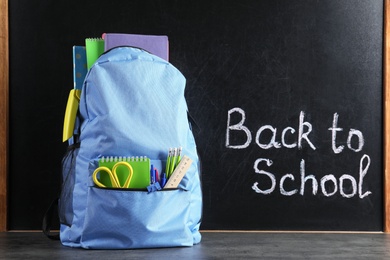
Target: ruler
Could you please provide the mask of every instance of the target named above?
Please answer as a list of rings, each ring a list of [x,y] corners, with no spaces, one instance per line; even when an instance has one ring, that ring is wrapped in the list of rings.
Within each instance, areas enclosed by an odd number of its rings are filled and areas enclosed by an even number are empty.
[[[192,160],[187,156],[183,156],[172,174],[169,178],[163,189],[173,188],[177,188],[179,184],[183,178],[185,174],[191,165],[192,164]]]

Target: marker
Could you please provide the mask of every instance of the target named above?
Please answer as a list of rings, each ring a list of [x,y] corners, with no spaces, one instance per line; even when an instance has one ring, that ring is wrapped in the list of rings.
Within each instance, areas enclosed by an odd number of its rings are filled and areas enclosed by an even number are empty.
[[[159,185],[163,188],[165,186],[166,182],[166,173],[163,173],[162,177],[161,178],[161,185]]]

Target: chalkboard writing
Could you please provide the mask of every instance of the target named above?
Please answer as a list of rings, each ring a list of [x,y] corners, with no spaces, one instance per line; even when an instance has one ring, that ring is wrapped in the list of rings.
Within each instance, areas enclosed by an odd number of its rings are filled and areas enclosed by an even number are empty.
[[[382,98],[383,0],[311,1],[307,0],[178,1],[174,0],[96,1],[92,4],[81,1],[44,1],[38,5],[33,0],[9,1],[10,17],[10,185],[9,229],[40,229],[42,214],[58,192],[60,184],[60,163],[66,147],[61,143],[63,116],[68,93],[72,86],[72,45],[83,45],[86,37],[100,37],[103,32],[168,35],[170,47],[170,62],[182,72],[187,79],[186,94],[189,111],[197,126],[193,125],[195,137],[202,164],[202,175],[204,207],[201,229],[302,230],[382,230],[383,217]],[[45,157],[45,165],[32,172],[26,170],[26,165],[35,165]]]
[[[313,130],[311,123],[304,121],[305,112],[300,111],[298,132],[293,127],[289,126],[283,129],[280,142],[276,141],[277,135],[277,128],[270,125],[261,126],[256,133],[256,144],[262,149],[280,148],[283,147],[290,149],[296,148],[301,150],[304,140],[312,150],[316,150],[315,145],[309,140],[309,135]],[[327,197],[334,195],[339,190],[341,197],[350,198],[358,194],[361,199],[373,193],[369,191],[362,192],[364,178],[368,171],[371,161],[370,157],[364,153],[360,160],[359,175],[357,181],[352,175],[344,174],[337,180],[333,174],[329,174],[321,178],[320,183],[322,194]],[[244,125],[245,121],[245,111],[240,108],[234,108],[228,111],[228,115],[226,135],[226,147],[234,149],[244,149],[248,147],[252,139],[251,131]],[[258,187],[259,182],[255,182],[251,188],[256,192],[262,194],[269,194],[275,191],[276,181],[275,175],[259,168],[260,162],[265,162],[269,168],[273,163],[272,159],[262,158],[258,158],[254,164],[255,173],[267,176],[271,182],[271,188],[263,190]],[[354,152],[359,152],[363,149],[364,143],[363,135],[360,130],[350,129],[347,140],[347,147]],[[303,158],[300,163],[300,181],[301,181],[299,194],[304,196],[306,182],[311,179],[312,185],[312,191],[313,195],[317,194],[319,182],[314,175],[305,176],[305,161]],[[332,149],[335,154],[341,153],[344,149],[344,145],[337,145],[336,142],[337,131],[343,131],[343,128],[337,127],[339,115],[335,112],[332,126],[328,129],[331,133],[332,137],[331,141]],[[286,174],[281,177],[279,186],[281,195],[290,196],[298,193],[298,188],[287,192],[284,187],[284,182],[288,179],[295,181],[294,175],[290,174]],[[246,134],[246,143],[238,145],[230,145],[231,132],[242,131]],[[236,124],[231,125],[231,113],[239,113],[242,119]],[[297,132],[296,141],[292,143],[287,143],[285,138],[288,131],[291,135]],[[261,142],[261,134],[267,130],[271,132],[270,139],[264,143]],[[349,180],[352,191],[348,195],[344,190],[344,181]],[[326,185],[330,181],[332,186],[333,191],[327,191]],[[354,136],[357,140],[356,147],[352,147],[352,140]]]

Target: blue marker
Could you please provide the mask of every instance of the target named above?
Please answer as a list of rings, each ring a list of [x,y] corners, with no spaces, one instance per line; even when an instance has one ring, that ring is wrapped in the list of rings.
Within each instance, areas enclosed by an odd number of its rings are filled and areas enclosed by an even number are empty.
[[[163,173],[162,177],[161,178],[161,185],[159,185],[163,188],[165,185],[167,180],[166,179],[166,173]]]

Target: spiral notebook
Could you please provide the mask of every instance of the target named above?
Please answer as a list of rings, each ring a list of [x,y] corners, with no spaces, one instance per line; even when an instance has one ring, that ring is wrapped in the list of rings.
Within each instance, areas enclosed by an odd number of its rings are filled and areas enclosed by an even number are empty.
[[[104,51],[104,40],[100,38],[88,38],[85,40],[86,48],[87,68],[90,69],[95,62]]]
[[[123,161],[127,162],[132,166],[133,170],[133,176],[130,183],[129,188],[139,188],[144,189],[150,185],[150,159],[144,156],[138,157],[139,156],[133,157],[117,157],[109,156],[107,157],[103,157],[99,159],[99,167],[105,166],[111,170],[117,162]],[[120,184],[124,183],[128,175],[128,171],[126,168],[118,167],[116,171]],[[99,177],[101,183],[105,184],[107,186],[112,186],[109,176],[104,174]]]

